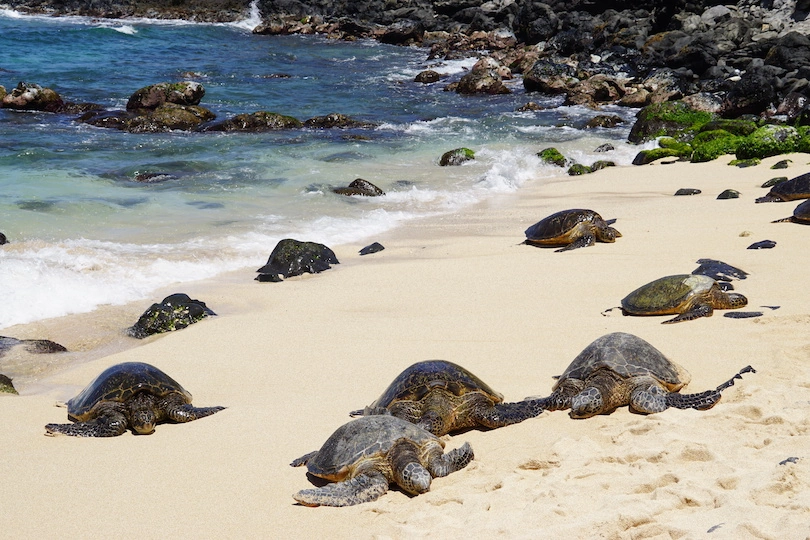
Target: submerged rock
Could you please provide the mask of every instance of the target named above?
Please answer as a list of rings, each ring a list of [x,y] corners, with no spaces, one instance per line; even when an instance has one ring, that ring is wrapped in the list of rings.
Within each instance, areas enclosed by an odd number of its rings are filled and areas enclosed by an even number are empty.
[[[20,339],[4,336],[0,336],[0,357],[2,357],[6,351],[16,346],[21,346],[28,352],[34,354],[47,354],[68,351],[65,347],[53,341],[45,339]]]
[[[301,275],[305,273],[318,273],[331,268],[331,264],[339,264],[337,257],[332,250],[325,245],[313,242],[304,242],[292,239],[282,239],[276,246],[269,257],[267,263],[256,271],[260,274],[255,280],[262,281],[275,281],[271,275],[282,276],[286,278]],[[270,274],[270,278],[262,278],[262,275]]]
[[[203,85],[197,82],[189,81],[184,81],[177,83],[163,82],[141,88],[131,95],[126,106],[126,110],[149,109],[156,109],[168,103],[179,105],[198,105],[205,93]]]
[[[186,327],[210,315],[217,315],[208,308],[204,302],[192,299],[187,294],[177,293],[168,296],[159,303],[155,303],[143,313],[135,325],[127,329],[127,334],[132,337],[142,339],[150,335],[178,330]]]
[[[267,111],[259,111],[257,112],[240,114],[230,118],[207,125],[203,129],[203,131],[220,131],[231,132],[235,131],[244,132],[259,132],[274,131],[299,128],[303,126],[303,123],[293,117]]]
[[[475,159],[475,153],[471,149],[462,147],[444,153],[441,157],[439,162],[440,166],[456,166]]]
[[[355,195],[372,197],[385,195],[384,191],[372,183],[361,178],[357,178],[346,187],[334,188],[332,191],[337,194],[351,196]]]

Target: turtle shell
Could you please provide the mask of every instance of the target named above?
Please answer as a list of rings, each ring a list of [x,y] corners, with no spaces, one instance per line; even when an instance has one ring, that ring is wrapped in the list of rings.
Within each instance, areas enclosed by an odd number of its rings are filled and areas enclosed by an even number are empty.
[[[533,242],[553,244],[564,243],[568,243],[574,240],[567,237],[578,224],[586,222],[591,222],[598,227],[605,227],[608,225],[599,214],[594,211],[586,209],[570,209],[555,213],[541,220],[524,231],[527,239]]]
[[[666,358],[661,352],[646,341],[632,334],[616,332],[598,338],[582,351],[571,363],[555,385],[555,389],[566,379],[586,380],[591,374],[601,369],[609,369],[625,379],[637,376],[649,375],[660,382],[671,392],[677,391],[688,383],[691,377],[685,369]]]
[[[810,173],[806,173],[789,180],[776,184],[763,199],[772,200],[790,201],[794,200],[810,198]]]
[[[621,301],[622,307],[625,311],[636,314],[670,314],[675,312],[695,295],[707,293],[712,287],[716,286],[715,280],[707,276],[688,274],[680,274],[660,278],[640,287],[628,295]]]
[[[332,481],[338,482],[354,476],[353,471],[362,462],[368,460],[382,459],[398,440],[405,439],[413,442],[420,447],[432,441],[438,443],[443,449],[444,443],[441,439],[409,422],[393,416],[383,415],[373,415],[361,417],[351,421],[337,429],[327,440],[314,457],[307,462],[308,471],[314,475]]]
[[[442,389],[456,396],[461,396],[470,392],[483,392],[495,403],[503,402],[503,396],[491,388],[476,376],[464,368],[452,362],[441,360],[429,360],[416,363],[407,368],[398,376],[394,380],[383,393],[370,407],[388,408],[392,403],[399,401],[419,401],[434,389]]]
[[[78,394],[67,402],[68,415],[71,420],[79,422],[87,421],[94,416],[94,407],[101,402],[125,402],[139,392],[149,392],[159,397],[164,397],[173,393],[181,394],[185,399],[186,403],[191,403],[192,395],[173,379],[159,369],[149,364],[138,362],[127,362],[111,366],[105,370]]]
[[[798,222],[806,223],[810,224],[810,200],[807,200],[798,205],[794,210],[793,215],[794,220]]]

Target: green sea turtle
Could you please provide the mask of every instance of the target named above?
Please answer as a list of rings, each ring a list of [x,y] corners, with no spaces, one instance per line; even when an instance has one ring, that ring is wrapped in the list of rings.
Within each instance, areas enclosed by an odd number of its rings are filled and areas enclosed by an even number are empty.
[[[632,411],[643,413],[657,413],[669,408],[708,410],[721,399],[721,391],[733,385],[735,379],[741,378],[742,373],[755,372],[751,366],[745,367],[733,377],[713,390],[692,394],[682,394],[676,393],[692,379],[686,370],[666,358],[660,351],[644,340],[631,334],[617,332],[600,337],[584,349],[571,363],[556,383],[550,396],[541,399],[548,410],[572,409],[569,414],[572,418],[586,418],[599,414],[609,413],[621,406],[629,405]]]
[[[782,202],[810,198],[810,173],[806,173],[786,181],[778,183],[772,187],[768,194],[755,200],[757,203],[766,202]]]
[[[625,315],[667,315],[678,314],[675,318],[662,322],[666,324],[691,320],[701,317],[710,317],[715,309],[737,309],[747,305],[746,297],[737,293],[724,292],[715,280],[707,276],[688,274],[680,274],[660,278],[633,291],[621,301],[621,307]]]
[[[449,361],[439,360],[429,360],[413,364],[396,377],[379,398],[365,409],[353,411],[350,416],[389,414],[415,424],[438,436],[469,427],[495,428],[517,423],[540,414],[544,409],[533,402],[503,403],[503,396],[466,369]]]
[[[596,241],[609,243],[613,243],[617,237],[622,237],[621,233],[609,225],[613,222],[607,222],[597,212],[586,209],[569,209],[552,214],[526,229],[525,233],[526,237],[525,244],[543,247],[557,247],[564,246],[554,251],[560,252],[594,245]]]
[[[317,451],[305,455],[290,463],[294,467],[305,465],[312,475],[334,482],[318,488],[301,490],[292,497],[305,506],[349,506],[375,500],[387,491],[390,483],[394,483],[407,492],[414,495],[426,492],[430,489],[432,478],[445,476],[463,468],[475,457],[468,442],[444,454],[444,442],[434,435],[409,422],[392,416],[378,415],[355,419],[337,429]]]
[[[49,434],[62,434],[86,437],[108,437],[122,435],[129,427],[138,434],[151,434],[156,424],[164,421],[187,422],[208,416],[225,408],[220,406],[200,408],[191,406],[192,395],[178,383],[162,371],[149,364],[138,362],[126,362],[109,367],[78,394],[67,402],[68,417],[74,424],[47,424],[45,427]]]
[[[810,225],[810,200],[806,200],[798,205],[794,210],[793,215],[789,217],[773,221],[772,223],[786,222],[790,222],[808,225]]]

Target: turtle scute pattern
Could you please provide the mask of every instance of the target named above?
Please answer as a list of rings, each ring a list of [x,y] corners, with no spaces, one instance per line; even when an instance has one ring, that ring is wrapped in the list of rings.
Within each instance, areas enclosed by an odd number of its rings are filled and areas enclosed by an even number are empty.
[[[332,482],[321,487],[301,490],[292,497],[304,506],[349,506],[376,500],[388,490],[390,484],[395,484],[409,494],[417,495],[429,491],[432,478],[445,476],[465,467],[475,457],[469,443],[445,453],[443,440],[407,421],[388,415],[374,415],[357,418],[338,428],[317,451],[307,454],[293,461],[290,466],[296,467],[306,465],[309,473]]]
[[[632,411],[647,414],[661,412],[669,408],[708,410],[720,400],[722,390],[731,386],[744,373],[756,371],[749,365],[715,389],[693,394],[682,394],[678,393],[692,378],[685,369],[666,358],[660,351],[644,340],[632,334],[617,332],[600,337],[585,348],[572,362],[560,377],[549,396],[541,399],[548,410],[570,409],[571,418],[584,418],[609,413],[621,406],[629,406]]]
[[[537,416],[545,410],[537,402],[529,401],[503,403],[503,396],[462,366],[443,360],[428,360],[413,364],[396,377],[379,398],[366,408],[352,412],[350,416],[388,414],[415,424],[438,436],[472,427],[495,428],[506,426]]]
[[[626,296],[621,302],[621,308],[625,315],[676,315],[676,317],[662,323],[667,324],[681,322],[711,316],[714,309],[737,309],[747,305],[747,298],[741,294],[725,292],[714,279],[707,276],[690,274],[679,274],[661,278],[640,287]]]
[[[596,211],[585,209],[571,209],[557,212],[541,220],[525,230],[526,239],[525,244],[541,247],[561,247],[554,252],[560,252],[594,245],[597,242],[614,243],[617,237],[622,237],[620,232],[611,226]]]
[[[801,203],[795,208],[792,216],[774,221],[771,223],[789,222],[801,224],[810,225],[810,199]]]
[[[106,369],[78,394],[67,402],[68,417],[72,424],[46,424],[47,433],[86,437],[105,437],[121,435],[129,428],[138,434],[151,434],[156,424],[167,421],[182,423],[205,417],[224,409],[220,406],[199,408],[191,405],[192,396],[179,383],[159,369],[149,364],[138,362],[128,362],[114,365]]]

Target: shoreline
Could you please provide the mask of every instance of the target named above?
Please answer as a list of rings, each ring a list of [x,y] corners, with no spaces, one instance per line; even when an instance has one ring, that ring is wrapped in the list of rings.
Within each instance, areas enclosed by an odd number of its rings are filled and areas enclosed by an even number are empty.
[[[810,315],[799,295],[806,265],[806,226],[769,223],[792,213],[793,203],[753,204],[779,155],[746,170],[728,166],[725,158],[704,164],[679,163],[605,169],[586,177],[561,177],[488,200],[458,214],[420,220],[379,237],[386,250],[362,258],[346,255],[362,245],[343,245],[337,251],[341,264],[326,272],[260,285],[235,272],[219,283],[208,281],[184,290],[222,314],[114,355],[91,360],[49,377],[44,392],[16,397],[0,396],[1,450],[9,465],[2,488],[7,499],[5,530],[14,536],[53,538],[91,533],[157,537],[236,538],[267,534],[289,537],[418,538],[440,529],[447,537],[504,535],[529,538],[542,529],[548,537],[701,537],[711,528],[713,538],[804,538],[810,502],[810,420],[806,328]],[[429,493],[410,498],[393,489],[376,501],[347,508],[307,508],[293,505],[292,494],[311,485],[302,469],[288,467],[292,459],[319,447],[333,430],[350,419],[347,412],[371,403],[400,371],[416,361],[437,358],[458,362],[512,401],[549,393],[555,376],[591,341],[614,330],[641,336],[693,375],[687,393],[713,388],[749,363],[758,371],[738,380],[711,411],[671,410],[645,417],[622,410],[578,422],[563,412],[548,412],[519,424],[490,431],[473,430],[443,438],[451,449],[469,440],[477,457],[466,469],[434,481]],[[153,435],[94,439],[43,436],[45,422],[65,422],[65,412],[52,404],[70,397],[105,367],[121,361],[145,361],[159,366],[193,393],[195,406],[227,405],[228,410],[185,425],[159,425]],[[702,257],[716,258],[750,273],[733,285],[750,300],[746,311],[779,305],[756,319],[729,319],[722,314],[674,325],[659,324],[667,317],[602,316],[636,286],[661,276],[692,271]],[[521,244],[525,228],[556,210],[588,206],[611,219],[623,235],[617,242],[561,253]],[[789,177],[809,171],[810,154],[793,154]],[[745,250],[750,243],[767,238],[777,241],[775,250]],[[726,187],[742,191],[740,200],[714,199]],[[699,196],[672,197],[681,186],[703,189]],[[229,301],[219,312],[217,296]]]

